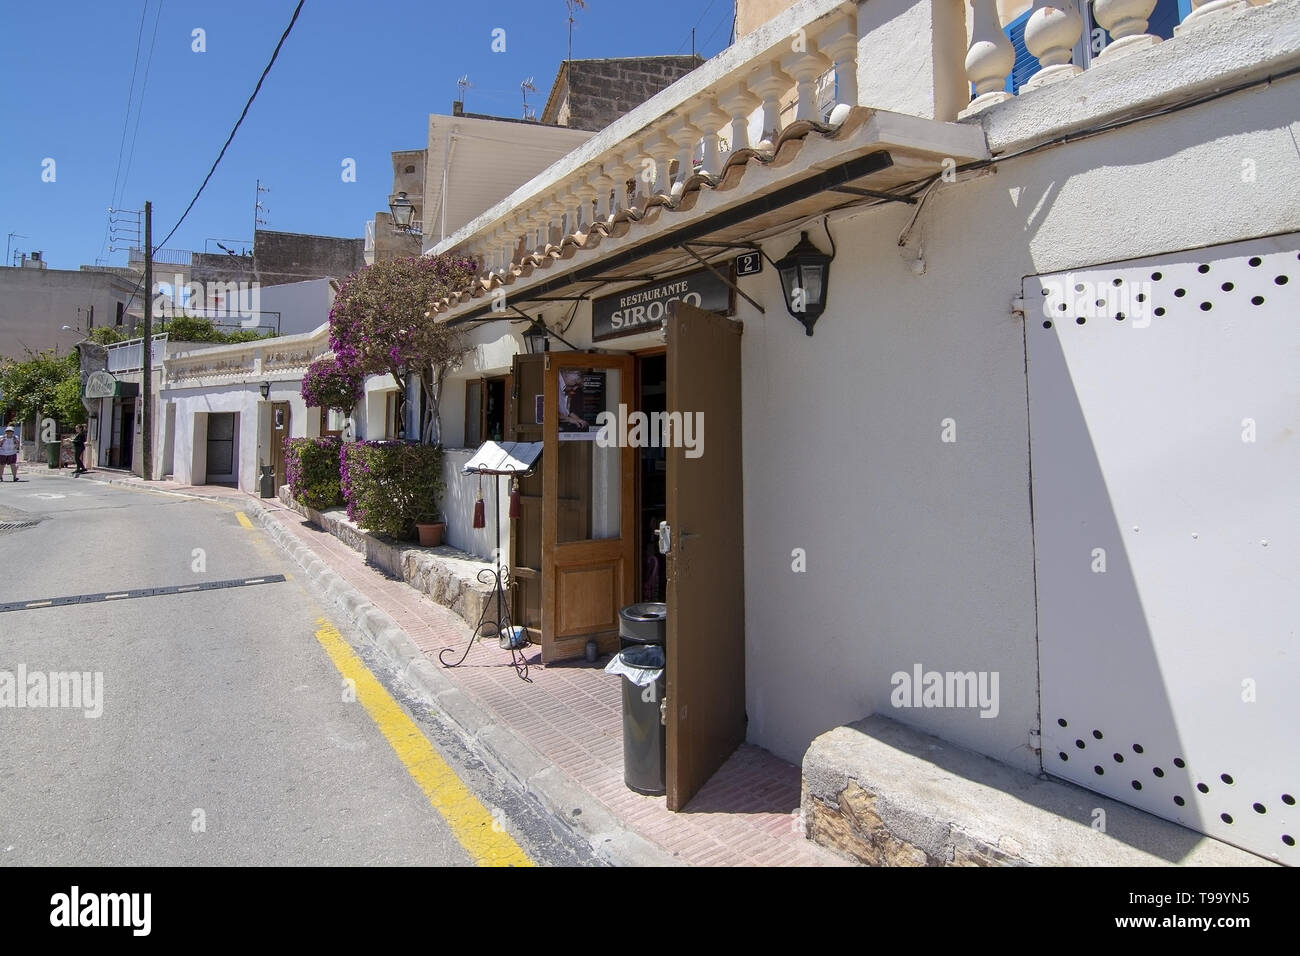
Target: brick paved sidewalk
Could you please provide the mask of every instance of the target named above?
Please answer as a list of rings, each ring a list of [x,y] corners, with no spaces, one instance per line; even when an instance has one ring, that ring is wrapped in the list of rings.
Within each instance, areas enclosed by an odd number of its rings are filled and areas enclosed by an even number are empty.
[[[845,865],[845,861],[803,838],[794,824],[800,801],[800,769],[753,745],[742,745],[680,814],[667,811],[664,797],[647,797],[629,790],[623,783],[620,679],[603,673],[603,663],[570,662],[541,666],[539,649],[530,649],[532,684],[518,680],[507,652],[486,641],[475,646],[463,666],[441,671],[487,712],[604,805],[625,826],[691,865]],[[435,666],[438,651],[449,646],[463,651],[471,630],[459,616],[407,585],[366,564],[363,556],[274,499],[256,499],[235,489],[217,486],[187,487],[161,480],[147,485],[153,489],[256,502],[368,600],[390,615]]]

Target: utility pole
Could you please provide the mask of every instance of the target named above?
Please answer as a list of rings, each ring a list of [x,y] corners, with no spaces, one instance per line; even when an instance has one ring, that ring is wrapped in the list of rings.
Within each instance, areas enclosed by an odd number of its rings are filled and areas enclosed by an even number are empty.
[[[152,319],[153,269],[151,219],[151,201],[144,204],[144,319],[142,351],[142,480],[151,481],[152,471]]]

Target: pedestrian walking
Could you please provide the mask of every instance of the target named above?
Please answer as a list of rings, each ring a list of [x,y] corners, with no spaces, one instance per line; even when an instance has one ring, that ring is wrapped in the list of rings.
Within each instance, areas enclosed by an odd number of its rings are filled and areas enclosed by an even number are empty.
[[[85,473],[89,470],[84,466],[83,459],[87,440],[86,425],[78,423],[72,440],[76,469],[75,467],[74,477]]]
[[[5,464],[9,466],[14,483],[18,481],[17,470],[17,461],[20,448],[15,429],[11,426],[7,426],[0,440],[0,481],[3,481],[3,472]]]

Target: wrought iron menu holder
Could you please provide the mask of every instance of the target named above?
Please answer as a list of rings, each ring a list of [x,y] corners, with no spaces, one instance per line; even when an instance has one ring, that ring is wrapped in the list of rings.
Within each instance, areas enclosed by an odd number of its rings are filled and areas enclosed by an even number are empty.
[[[534,473],[533,465],[541,449],[541,443],[519,443],[506,447],[488,441],[461,470],[464,475],[492,476],[495,487],[494,495],[496,542],[495,567],[482,569],[477,575],[479,582],[493,585],[493,592],[483,611],[464,651],[455,663],[448,663],[448,655],[454,655],[455,648],[444,648],[437,657],[444,667],[456,667],[463,663],[476,642],[484,638],[497,637],[500,648],[511,650],[511,664],[522,681],[530,682],[528,661],[525,652],[531,643],[524,628],[516,632],[511,620],[508,590],[510,586],[509,570],[502,560],[500,517],[500,478],[504,476],[512,479],[526,477]]]

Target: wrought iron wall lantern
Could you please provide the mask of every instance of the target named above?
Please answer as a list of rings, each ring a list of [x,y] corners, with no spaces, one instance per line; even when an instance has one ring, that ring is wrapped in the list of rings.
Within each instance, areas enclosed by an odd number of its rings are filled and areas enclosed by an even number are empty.
[[[531,325],[522,333],[528,354],[539,354],[549,351],[549,337],[547,328],[542,320],[539,318],[532,321]]]
[[[271,387],[270,381],[265,381],[259,385],[259,390],[263,399],[264,400],[268,399]]]
[[[409,233],[413,232],[412,225],[415,208],[408,198],[406,191],[399,191],[396,198],[389,205],[393,225],[397,230]]]
[[[825,309],[829,283],[829,268],[835,252],[834,241],[827,226],[827,234],[832,246],[832,254],[826,254],[810,241],[806,231],[802,231],[800,241],[780,260],[775,263],[781,282],[786,306],[789,314],[803,325],[808,336],[812,336],[814,325]]]

